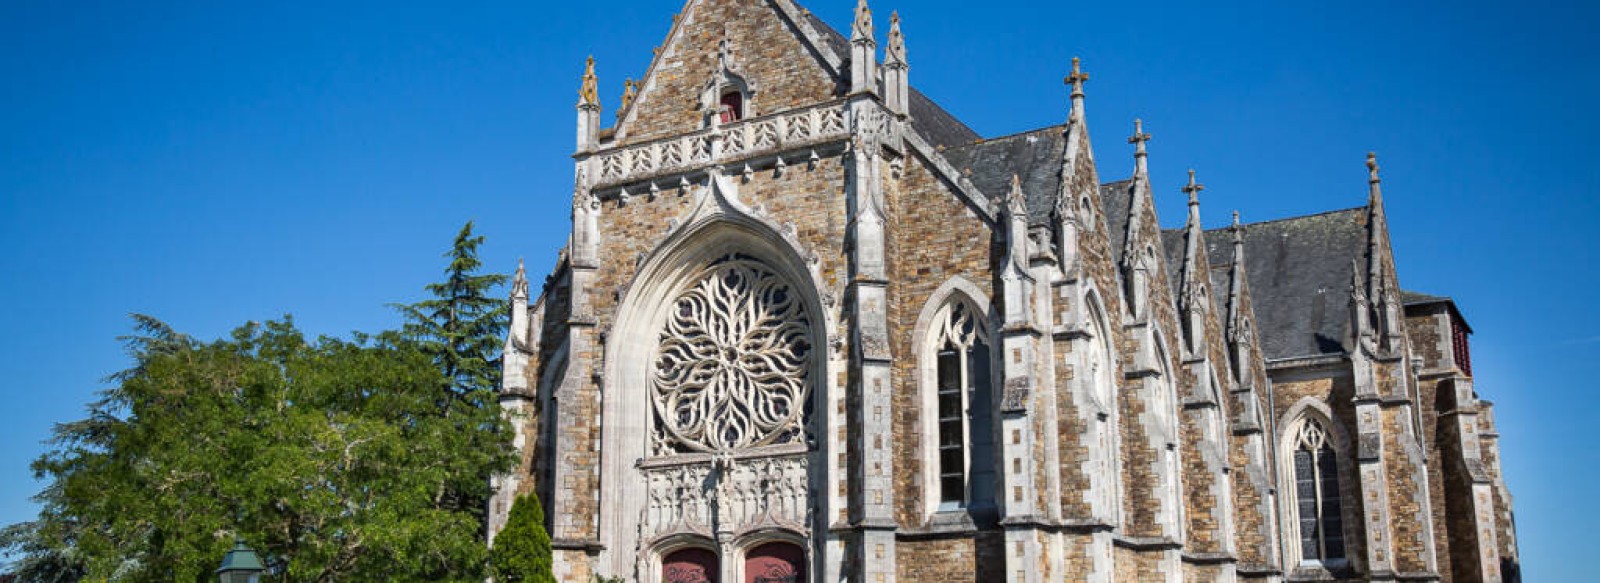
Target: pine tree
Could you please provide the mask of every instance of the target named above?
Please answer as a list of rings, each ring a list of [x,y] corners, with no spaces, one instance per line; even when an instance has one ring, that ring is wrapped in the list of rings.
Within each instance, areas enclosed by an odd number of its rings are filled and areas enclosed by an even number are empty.
[[[490,565],[496,581],[502,583],[553,583],[551,541],[544,527],[544,518],[541,506],[536,494],[530,493],[516,499],[510,511],[506,525],[495,539],[490,555]]]
[[[453,388],[459,395],[479,390],[495,391],[500,385],[499,354],[509,322],[509,306],[505,299],[490,295],[490,290],[508,280],[503,274],[478,274],[482,264],[476,254],[485,237],[473,235],[473,223],[468,221],[457,235],[450,250],[443,255],[450,260],[445,270],[446,281],[427,285],[425,289],[434,298],[407,305],[394,305],[405,317],[404,333],[435,359],[442,372],[454,381]]]

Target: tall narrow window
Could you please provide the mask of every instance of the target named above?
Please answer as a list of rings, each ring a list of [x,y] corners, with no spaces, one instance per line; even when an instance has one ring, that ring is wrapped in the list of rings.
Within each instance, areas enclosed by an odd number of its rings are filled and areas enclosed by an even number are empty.
[[[1329,443],[1327,431],[1316,421],[1307,418],[1301,425],[1293,454],[1295,489],[1302,562],[1317,562],[1328,563],[1345,559],[1341,504],[1336,455]]]
[[[964,302],[952,302],[940,316],[934,357],[936,369],[939,497],[941,511],[992,504],[994,485],[992,398],[989,349],[985,330],[979,318],[983,316]]]

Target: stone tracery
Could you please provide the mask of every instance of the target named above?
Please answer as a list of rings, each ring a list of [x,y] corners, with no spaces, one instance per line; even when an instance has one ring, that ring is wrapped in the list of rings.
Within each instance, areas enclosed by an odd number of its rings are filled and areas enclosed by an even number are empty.
[[[651,395],[655,413],[655,454],[726,452],[744,448],[805,442],[804,415],[809,386],[808,372],[812,341],[802,300],[786,281],[757,260],[741,255],[730,255],[706,267],[674,302],[661,335],[653,373]]]

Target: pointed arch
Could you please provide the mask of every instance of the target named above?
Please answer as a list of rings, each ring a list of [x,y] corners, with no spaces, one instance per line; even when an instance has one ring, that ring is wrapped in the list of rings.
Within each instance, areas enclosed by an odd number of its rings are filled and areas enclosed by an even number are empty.
[[[994,505],[996,474],[995,432],[998,425],[993,387],[995,349],[992,333],[999,318],[987,293],[964,277],[953,276],[931,294],[921,310],[913,330],[917,361],[922,473],[922,495],[925,517],[944,511],[987,509]]]
[[[1082,440],[1090,452],[1082,467],[1091,484],[1090,506],[1094,516],[1114,523],[1121,521],[1122,492],[1121,418],[1118,397],[1119,378],[1111,320],[1097,291],[1091,283],[1083,297],[1088,335],[1085,350],[1079,350],[1078,371],[1084,372],[1073,376],[1085,385],[1080,392],[1087,397],[1087,406],[1081,406],[1083,427]]]
[[[738,200],[736,181],[714,174],[696,191],[697,203],[643,261],[617,308],[615,321],[607,337],[602,364],[601,435],[600,539],[605,548],[598,564],[612,575],[651,573],[651,549],[641,548],[640,519],[650,498],[611,484],[641,483],[640,462],[652,454],[649,447],[653,415],[650,391],[661,335],[681,293],[704,277],[708,267],[734,255],[759,266],[785,283],[810,329],[811,355],[806,360],[809,389],[803,406],[809,411],[803,424],[806,437],[788,447],[806,459],[807,489],[818,494],[806,497],[809,508],[802,514],[819,522],[830,515],[827,481],[831,466],[828,461],[834,422],[828,414],[839,395],[831,379],[829,349],[836,327],[829,315],[827,296],[815,266],[815,255],[802,248],[789,229],[782,229]],[[804,526],[811,532],[826,532],[817,524]],[[815,536],[810,544],[821,544]]]
[[[1304,397],[1289,408],[1281,420],[1278,441],[1278,476],[1280,497],[1282,547],[1288,568],[1302,567],[1334,570],[1343,569],[1354,555],[1359,530],[1359,511],[1344,493],[1357,485],[1357,473],[1348,433],[1325,402],[1313,397]]]

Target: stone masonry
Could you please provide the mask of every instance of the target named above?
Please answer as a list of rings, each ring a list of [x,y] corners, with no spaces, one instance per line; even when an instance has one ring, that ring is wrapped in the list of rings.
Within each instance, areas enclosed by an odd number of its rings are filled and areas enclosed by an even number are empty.
[[[1063,124],[987,140],[911,87],[906,37],[897,13],[884,20],[862,0],[845,35],[790,0],[688,0],[609,126],[602,129],[597,67],[591,59],[578,93],[571,238],[535,297],[524,269],[516,271],[502,402],[516,427],[521,469],[497,478],[489,512],[492,537],[516,496],[535,491],[546,506],[558,580],[586,583],[598,575],[633,581],[1047,582],[1520,581],[1513,514],[1500,467],[1493,408],[1472,383],[1467,323],[1450,298],[1403,291],[1390,245],[1377,158],[1369,156],[1366,205],[1341,211],[1203,230],[1203,186],[1193,174],[1181,190],[1152,185],[1147,171],[1159,143],[1136,121],[1128,173],[1100,166],[1086,128],[1087,73],[1073,60]],[[1190,202],[1184,228],[1162,230],[1154,199],[1180,194]]]

